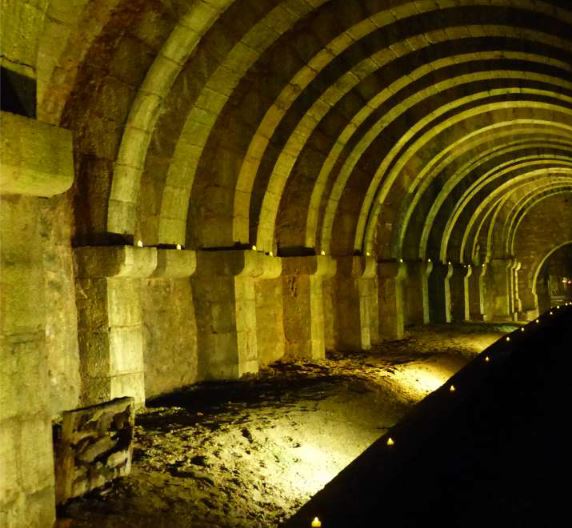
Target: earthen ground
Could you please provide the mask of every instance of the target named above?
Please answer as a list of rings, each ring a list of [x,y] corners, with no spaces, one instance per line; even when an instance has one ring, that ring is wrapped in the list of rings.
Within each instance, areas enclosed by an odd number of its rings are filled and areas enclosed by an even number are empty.
[[[277,526],[289,516],[397,421],[419,400],[443,383],[469,360],[505,333],[515,328],[509,324],[473,324],[425,327],[410,329],[405,340],[386,343],[369,352],[331,352],[323,362],[276,363],[256,376],[239,382],[199,384],[185,391],[149,402],[146,410],[138,415],[132,475],[88,496],[71,502],[60,510],[60,526],[109,528],[136,527],[193,527],[248,528]]]

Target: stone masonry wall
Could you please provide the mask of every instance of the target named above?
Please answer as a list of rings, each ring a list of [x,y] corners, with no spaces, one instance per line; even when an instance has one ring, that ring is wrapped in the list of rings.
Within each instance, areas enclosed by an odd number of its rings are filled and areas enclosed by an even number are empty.
[[[145,387],[146,399],[187,386],[198,381],[197,331],[190,279],[155,279],[145,281],[143,285],[142,297],[144,337]]]
[[[41,200],[40,231],[44,270],[46,307],[46,343],[49,381],[50,409],[53,417],[60,415],[62,411],[76,408],[79,401],[81,386],[79,371],[79,355],[77,333],[77,311],[75,299],[75,284],[72,254],[70,243],[71,229],[71,210],[68,196],[63,195]]]

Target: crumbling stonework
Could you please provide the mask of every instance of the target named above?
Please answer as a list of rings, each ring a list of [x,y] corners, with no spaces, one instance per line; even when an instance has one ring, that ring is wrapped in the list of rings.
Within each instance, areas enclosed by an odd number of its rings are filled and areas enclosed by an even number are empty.
[[[86,408],[64,412],[61,425],[55,426],[54,439],[56,490],[56,500],[59,505],[71,498],[79,496],[97,488],[116,478],[128,475],[131,468],[132,444],[135,423],[134,402],[133,398],[121,398],[108,403]]]

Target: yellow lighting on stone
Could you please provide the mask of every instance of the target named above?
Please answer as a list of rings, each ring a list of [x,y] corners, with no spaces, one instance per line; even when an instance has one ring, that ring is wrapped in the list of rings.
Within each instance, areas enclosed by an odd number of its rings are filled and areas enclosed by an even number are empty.
[[[311,525],[312,528],[321,528],[322,526],[322,524],[318,517],[315,517],[312,522]]]
[[[392,446],[396,444],[395,443],[394,440],[390,437],[389,437],[386,443],[388,446]]]

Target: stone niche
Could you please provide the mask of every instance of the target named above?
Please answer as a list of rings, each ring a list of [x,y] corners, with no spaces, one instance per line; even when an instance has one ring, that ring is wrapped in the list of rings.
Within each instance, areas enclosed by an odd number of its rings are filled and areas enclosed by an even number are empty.
[[[80,496],[103,485],[116,478],[128,475],[131,468],[132,448],[134,429],[134,399],[130,397],[123,397],[101,404],[63,413],[62,423],[54,427],[54,441],[56,484],[56,503],[61,504],[74,497]]]

